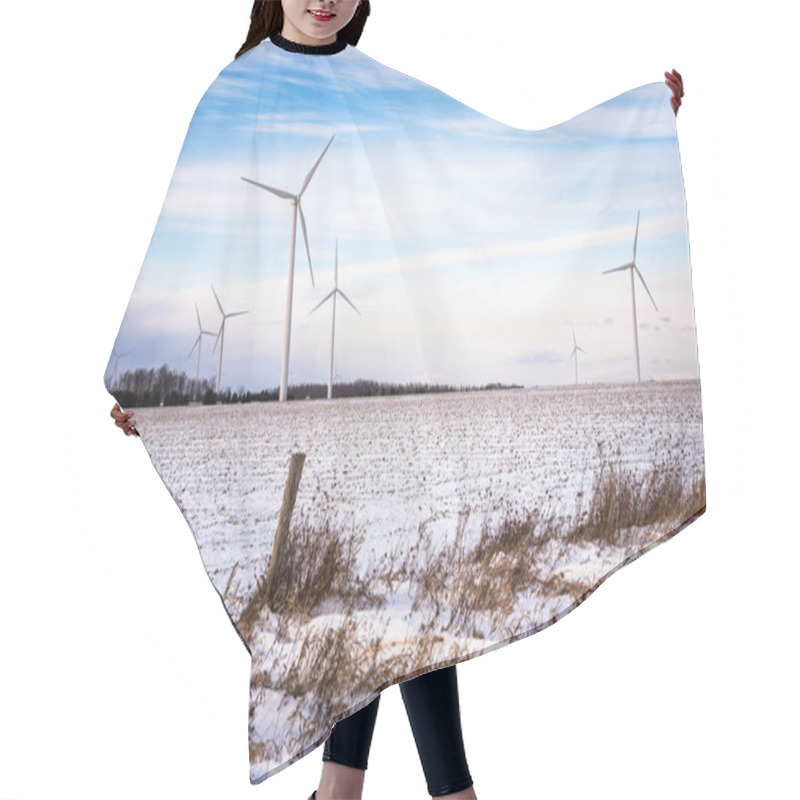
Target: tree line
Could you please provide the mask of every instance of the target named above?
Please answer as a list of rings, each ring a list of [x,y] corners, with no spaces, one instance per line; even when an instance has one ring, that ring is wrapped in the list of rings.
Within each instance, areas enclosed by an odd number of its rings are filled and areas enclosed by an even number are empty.
[[[173,371],[165,364],[158,368],[127,370],[118,377],[114,387],[106,386],[123,408],[188,405],[192,402],[200,402],[204,405],[255,402],[277,401],[279,397],[279,388],[254,392],[241,387],[235,392],[229,387],[217,393],[214,389],[216,377],[199,379],[197,383],[184,372]],[[486,384],[482,386],[456,386],[415,382],[401,384],[359,379],[354,381],[335,384],[334,397],[366,397],[485,390],[523,387],[496,383]],[[287,399],[322,399],[327,397],[327,383],[305,383],[287,387]]]

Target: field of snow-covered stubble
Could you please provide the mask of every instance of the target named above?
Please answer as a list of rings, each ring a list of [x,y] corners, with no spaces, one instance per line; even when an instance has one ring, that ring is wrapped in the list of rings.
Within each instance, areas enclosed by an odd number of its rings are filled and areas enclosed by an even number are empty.
[[[294,604],[292,613],[264,607],[246,639],[252,654],[250,741],[252,774],[260,779],[311,751],[326,737],[333,721],[370,701],[382,688],[430,669],[475,656],[547,626],[583,601],[609,573],[676,531],[705,507],[704,458],[699,381],[564,387],[136,410],[137,426],[153,463],[189,522],[206,567],[235,622],[267,571],[292,453],[306,453],[289,536],[309,552],[295,554],[295,564],[319,555],[333,541],[357,544],[346,568],[348,582],[369,588],[362,597],[337,590]],[[305,582],[322,581],[321,566],[300,573]]]

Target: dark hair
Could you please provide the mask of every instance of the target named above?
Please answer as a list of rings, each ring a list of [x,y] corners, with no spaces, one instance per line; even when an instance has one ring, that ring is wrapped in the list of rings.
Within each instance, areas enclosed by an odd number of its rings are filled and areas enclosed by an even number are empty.
[[[236,54],[235,59],[259,44],[266,38],[277,32],[281,32],[283,28],[284,16],[280,0],[254,0],[249,31],[244,43]],[[361,0],[351,20],[338,32],[337,41],[344,38],[350,45],[355,46],[358,42],[370,11],[370,5],[369,0]]]

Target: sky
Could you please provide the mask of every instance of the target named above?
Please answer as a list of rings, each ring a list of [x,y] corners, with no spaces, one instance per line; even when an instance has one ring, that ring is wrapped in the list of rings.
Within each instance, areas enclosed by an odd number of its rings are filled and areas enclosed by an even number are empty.
[[[642,380],[698,377],[686,210],[670,92],[662,81],[638,87],[560,124],[536,132],[514,128],[482,114],[429,85],[382,65],[354,47],[326,56],[286,52],[267,40],[224,68],[201,99],[190,124],[164,203],[114,346],[119,371],[164,364],[195,377],[199,313],[202,329],[218,334],[222,318],[212,287],[226,313],[247,311],[225,323],[221,388],[276,389],[284,357],[293,205],[242,177],[295,194],[322,155],[301,199],[312,263],[310,268],[299,217],[296,225],[288,383],[328,382],[332,301],[311,312],[334,287],[334,265],[338,258],[338,285],[357,309],[337,299],[335,334],[335,381],[366,379],[404,383],[556,385],[575,382],[574,340],[580,347],[577,378],[582,382],[618,382],[636,379],[630,271],[602,272],[631,262],[636,235],[636,262],[653,300],[637,277],[635,295]],[[199,375],[212,379],[219,365],[214,336],[205,336],[200,353]],[[106,374],[110,377],[116,358],[112,352]]]

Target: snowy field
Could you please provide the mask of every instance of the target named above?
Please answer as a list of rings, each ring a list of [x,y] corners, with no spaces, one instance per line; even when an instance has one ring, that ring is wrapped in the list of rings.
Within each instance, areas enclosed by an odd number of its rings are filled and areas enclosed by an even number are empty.
[[[137,409],[137,426],[155,466],[189,522],[212,580],[221,592],[234,563],[239,562],[237,574],[245,585],[264,571],[275,534],[291,453],[307,454],[294,512],[313,518],[325,514],[341,525],[367,529],[369,546],[379,555],[388,550],[395,534],[413,532],[425,521],[443,536],[452,534],[459,506],[470,505],[476,526],[479,514],[492,514],[500,505],[528,509],[545,506],[566,514],[573,512],[579,492],[587,492],[600,465],[609,462],[641,474],[665,463],[678,463],[689,477],[704,473],[700,386],[698,382],[548,388],[231,405]]]
[[[267,570],[292,453],[306,454],[290,531],[312,530],[316,549],[324,549],[328,538],[358,542],[353,575],[366,576],[372,589],[382,587],[380,604],[370,606],[334,598],[301,615],[278,614],[266,607],[246,639],[252,653],[250,741],[252,781],[263,780],[314,749],[328,734],[334,718],[368,703],[384,687],[432,668],[476,656],[550,625],[585,599],[610,573],[673,533],[704,507],[704,459],[700,386],[696,381],[626,385],[602,385],[212,406],[138,409],[137,426],[154,464],[193,529],[205,566],[235,621]],[[615,522],[623,538],[574,535],[591,515],[598,495],[611,511],[627,485],[652,504],[652,494],[677,485],[680,499],[646,523]],[[537,536],[509,537],[535,511],[549,522]],[[626,486],[600,487],[611,467]]]

